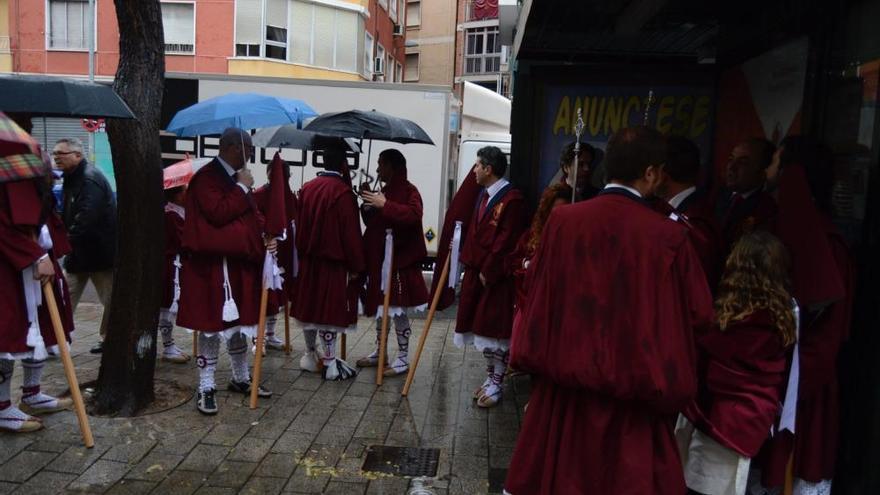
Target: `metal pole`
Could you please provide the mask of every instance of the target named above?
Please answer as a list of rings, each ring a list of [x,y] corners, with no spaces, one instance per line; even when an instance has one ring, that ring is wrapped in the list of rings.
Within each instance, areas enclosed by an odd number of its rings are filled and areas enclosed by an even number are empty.
[[[581,145],[581,137],[584,127],[584,122],[582,118],[582,108],[577,108],[577,118],[575,128],[575,134],[574,157],[570,172],[572,175],[570,182],[572,189],[571,203],[574,204],[577,199],[577,182],[579,170],[578,158],[579,156]]]

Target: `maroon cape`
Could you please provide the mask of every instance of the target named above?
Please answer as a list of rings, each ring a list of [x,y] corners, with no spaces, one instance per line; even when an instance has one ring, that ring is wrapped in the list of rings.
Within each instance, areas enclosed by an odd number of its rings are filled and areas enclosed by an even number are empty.
[[[257,209],[250,193],[245,193],[225,171],[219,161],[215,159],[197,172],[189,184],[185,204],[186,211],[182,241],[184,267],[181,271],[178,325],[189,329],[214,333],[238,325],[254,325],[258,324],[262,266],[265,250],[262,239],[262,216]],[[223,322],[222,311],[225,299],[224,293],[223,260],[226,256],[232,296],[237,306],[240,318],[233,322]]]
[[[453,237],[456,221],[462,222],[462,246],[466,236],[470,222],[474,215],[474,209],[482,189],[476,181],[472,167],[471,172],[467,174],[465,179],[454,196],[450,205],[445,215],[444,222],[439,241],[435,269],[433,274],[431,294],[433,295],[437,288],[444,264],[449,255],[450,247]],[[455,301],[455,289],[449,288],[448,283],[442,289],[442,293],[438,303],[437,310],[442,310],[451,306]]]
[[[750,458],[755,456],[767,438],[781,408],[782,395],[788,375],[788,348],[784,345],[770,313],[762,309],[740,321],[731,323],[725,331],[716,328],[697,338],[699,354],[699,390],[697,398],[685,409],[684,414],[697,428],[724,446]]]
[[[677,210],[664,200],[658,198],[652,201],[652,206],[661,214],[668,217],[685,226],[688,230],[689,237],[698,256],[705,275],[710,288],[714,290],[718,285],[721,261],[720,259],[721,243],[720,236],[710,215],[706,215],[703,209],[694,202],[683,202]],[[686,211],[682,206],[689,209]]]
[[[300,272],[295,281],[296,298],[291,306],[291,315],[302,322],[340,327],[347,327],[357,322],[359,288],[355,282],[349,283],[349,274],[359,274],[365,270],[364,252],[357,203],[351,188],[342,177],[331,173],[322,173],[316,178],[306,183],[300,192],[300,208],[297,220],[297,245],[300,258]]]
[[[685,228],[657,214],[642,200],[619,189],[608,189],[594,199],[553,209],[527,276],[529,296],[511,343],[511,366],[538,375],[508,472],[505,488],[512,494],[659,494],[680,495],[686,491],[673,430],[674,415],[694,398],[697,384],[693,334],[708,328],[713,319],[712,298]]]
[[[37,242],[41,204],[35,181],[39,179],[0,184],[0,352],[13,354],[32,351],[26,344],[29,325],[22,281],[22,270],[38,261],[46,252]],[[57,259],[71,251],[61,220],[52,212],[46,221],[54,246],[48,253],[55,268],[56,275],[53,285],[55,297],[66,335],[72,332],[74,327],[68,288]],[[47,307],[45,303],[37,309],[41,333],[47,347],[57,344]]]
[[[482,218],[476,218],[479,212],[477,208],[473,208],[473,214],[461,252],[460,260],[464,267],[464,278],[462,284],[456,322],[456,332],[472,332],[476,335],[489,338],[508,339],[511,335],[516,292],[514,279],[508,268],[507,258],[513,252],[522,233],[527,227],[527,207],[520,191],[509,185],[498,192],[487,205]],[[482,273],[487,283],[484,287],[479,277]]]
[[[290,188],[289,183],[285,182],[284,194],[287,218],[287,235],[285,239],[278,242],[277,260],[280,267],[284,270],[283,279],[284,291],[268,290],[267,314],[277,314],[277,309],[293,298],[293,245],[290,224],[296,217],[298,209],[298,200]],[[269,185],[267,184],[254,191],[253,196],[256,203],[262,214],[267,212],[269,201]]]
[[[427,304],[428,293],[421,271],[421,263],[427,255],[423,234],[422,220],[423,210],[422,199],[416,187],[407,180],[406,169],[396,172],[391,182],[382,189],[387,201],[381,210],[364,210],[365,231],[364,235],[365,257],[367,268],[367,280],[362,297],[365,315],[371,317],[377,314],[377,309],[384,301],[381,286],[381,270],[384,259],[385,230],[391,228],[393,232],[393,261],[390,306],[411,307]]]
[[[181,251],[181,246],[182,234],[184,226],[184,219],[178,214],[171,210],[165,210],[164,214],[165,236],[164,262],[163,269],[163,296],[160,308],[168,308],[173,304],[174,292],[175,258]]]
[[[512,274],[514,281],[516,293],[515,305],[517,309],[521,309],[524,304],[527,291],[525,285],[525,281],[527,270],[524,266],[526,262],[530,262],[534,256],[534,251],[528,247],[532,234],[532,229],[530,228],[523,232],[518,241],[514,250],[507,258],[508,271]]]

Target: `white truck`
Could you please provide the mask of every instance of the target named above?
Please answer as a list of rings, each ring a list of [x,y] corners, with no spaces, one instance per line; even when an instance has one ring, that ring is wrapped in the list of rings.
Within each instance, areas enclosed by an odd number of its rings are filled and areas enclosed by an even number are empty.
[[[437,242],[448,202],[463,178],[470,169],[478,148],[489,144],[496,145],[509,152],[509,133],[510,101],[486,89],[467,83],[464,94],[464,109],[449,87],[427,85],[331,81],[238,76],[170,73],[166,79],[166,93],[184,87],[191,93],[189,100],[176,96],[177,104],[166,104],[166,112],[170,114],[198,101],[233,92],[249,92],[301,99],[320,113],[357,109],[377,111],[412,120],[421,126],[436,145],[414,144],[403,145],[381,141],[365,142],[358,163],[360,170],[367,170],[375,177],[377,155],[384,149],[398,148],[407,159],[408,178],[420,191],[424,205],[423,224],[426,244],[430,258],[436,254]],[[196,157],[216,155],[217,139],[203,137],[198,139],[184,138],[163,134],[163,156],[166,160],[183,159],[185,152]],[[312,153],[298,150],[282,150],[282,158],[301,166],[291,170],[291,187],[297,190],[321,170],[313,165]],[[258,187],[266,182],[265,167],[260,163],[268,163],[276,150],[258,150],[251,168]],[[461,122],[462,140],[457,138]],[[353,178],[357,184],[359,175],[353,172]]]

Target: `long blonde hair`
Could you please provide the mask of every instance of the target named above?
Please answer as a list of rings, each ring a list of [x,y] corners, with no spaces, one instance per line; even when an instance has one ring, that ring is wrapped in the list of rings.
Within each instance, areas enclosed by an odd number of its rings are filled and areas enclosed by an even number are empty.
[[[756,311],[764,309],[770,313],[785,345],[793,344],[796,339],[796,325],[791,296],[788,289],[789,256],[785,247],[779,239],[764,231],[754,231],[744,235],[738,240],[726,262],[725,273],[720,285],[719,295],[715,303],[718,322],[723,332],[731,323],[742,320]]]

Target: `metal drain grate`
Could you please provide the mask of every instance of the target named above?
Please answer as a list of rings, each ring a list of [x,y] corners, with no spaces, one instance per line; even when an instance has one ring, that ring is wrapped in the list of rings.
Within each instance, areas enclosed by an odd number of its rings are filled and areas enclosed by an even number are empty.
[[[490,468],[488,472],[489,490],[488,490],[490,494],[499,494],[503,493],[503,488],[507,473],[507,469],[501,468]]]
[[[439,463],[440,449],[431,449],[374,445],[367,448],[367,455],[362,467],[362,471],[386,473],[399,476],[422,477],[436,477]]]

